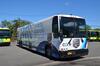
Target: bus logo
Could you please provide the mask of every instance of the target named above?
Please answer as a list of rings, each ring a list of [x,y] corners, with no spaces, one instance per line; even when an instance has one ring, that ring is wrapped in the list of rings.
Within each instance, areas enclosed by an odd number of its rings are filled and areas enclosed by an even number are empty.
[[[73,39],[73,47],[78,48],[80,44],[80,43],[79,39],[75,39],[74,41]]]

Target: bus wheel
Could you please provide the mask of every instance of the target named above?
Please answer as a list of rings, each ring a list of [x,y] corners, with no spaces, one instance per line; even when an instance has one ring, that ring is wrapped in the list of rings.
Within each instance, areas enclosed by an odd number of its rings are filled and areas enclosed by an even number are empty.
[[[20,41],[18,42],[20,47],[22,47],[22,41]]]
[[[30,41],[29,46],[29,48],[32,49],[32,43]]]
[[[45,49],[45,55],[50,59],[52,59],[52,49],[48,47]]]
[[[10,42],[9,42],[7,46],[10,46]]]

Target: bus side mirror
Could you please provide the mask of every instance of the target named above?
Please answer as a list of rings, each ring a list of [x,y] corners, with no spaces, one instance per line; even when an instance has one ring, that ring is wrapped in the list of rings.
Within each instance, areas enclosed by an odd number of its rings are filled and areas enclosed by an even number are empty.
[[[60,37],[59,36],[59,33],[53,33],[53,37],[56,38]]]
[[[63,41],[63,33],[61,32],[59,32],[59,36],[61,41]]]

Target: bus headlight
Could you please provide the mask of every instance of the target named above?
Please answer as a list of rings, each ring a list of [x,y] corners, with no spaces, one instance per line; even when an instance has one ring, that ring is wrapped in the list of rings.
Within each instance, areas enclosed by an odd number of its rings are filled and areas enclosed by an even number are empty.
[[[67,43],[63,43],[62,45],[63,47],[67,46]]]

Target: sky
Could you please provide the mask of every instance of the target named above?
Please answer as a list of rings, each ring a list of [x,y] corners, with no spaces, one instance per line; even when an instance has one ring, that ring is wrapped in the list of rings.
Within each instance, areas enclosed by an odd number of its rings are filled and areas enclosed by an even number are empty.
[[[71,14],[80,16],[85,18],[87,23],[88,24],[94,27],[100,27],[100,0],[0,0],[0,22],[4,20],[13,20],[19,18],[33,22],[35,22],[48,17],[56,14]]]

